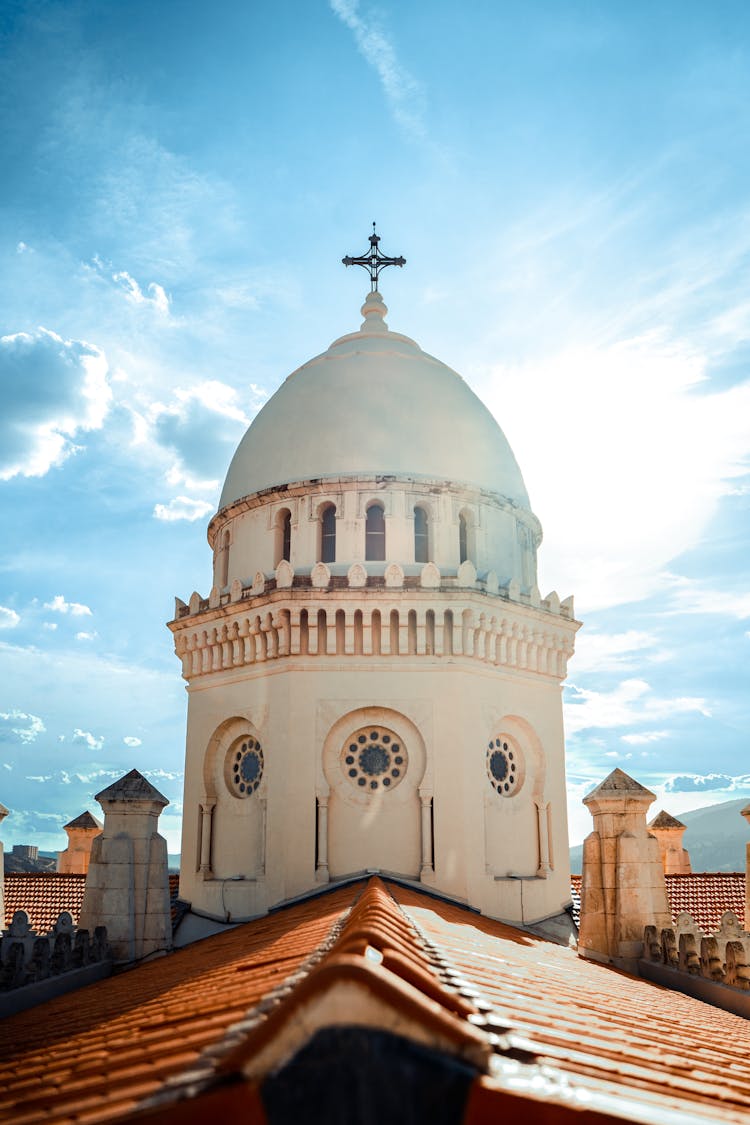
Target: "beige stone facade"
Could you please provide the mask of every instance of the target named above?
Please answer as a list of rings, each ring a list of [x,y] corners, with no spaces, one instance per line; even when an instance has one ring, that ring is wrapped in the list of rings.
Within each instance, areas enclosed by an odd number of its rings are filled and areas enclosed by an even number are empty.
[[[570,900],[561,693],[576,630],[571,599],[539,595],[535,561],[542,530],[529,508],[520,472],[499,427],[458,376],[385,327],[379,293],[366,301],[364,326],[290,377],[253,423],[235,457],[208,539],[214,550],[214,584],[208,597],[177,601],[172,629],[189,695],[180,894],[198,912],[223,921],[253,917],[318,885],[369,870],[387,871],[423,883],[498,918],[532,922],[560,913]],[[421,428],[413,440],[396,412],[385,430],[355,401],[359,388],[370,389],[371,364],[384,399],[392,377],[406,399],[423,389]],[[373,430],[383,434],[381,472],[372,471]],[[325,474],[345,446],[348,471]],[[274,462],[274,437],[281,450],[289,440],[289,459]],[[360,448],[345,429],[343,423],[363,434]],[[310,412],[300,433],[300,413],[308,402]],[[342,419],[328,407],[339,400]]]

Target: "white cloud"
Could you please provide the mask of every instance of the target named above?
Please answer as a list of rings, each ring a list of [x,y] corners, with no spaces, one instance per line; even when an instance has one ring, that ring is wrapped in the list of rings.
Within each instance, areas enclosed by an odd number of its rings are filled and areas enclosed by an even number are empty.
[[[6,712],[0,712],[0,722],[19,724],[10,727],[9,734],[16,740],[24,744],[34,742],[40,734],[45,732],[46,728],[41,718],[32,714],[16,710]],[[3,738],[3,731],[0,727],[0,738]]]
[[[98,632],[90,632],[80,631],[75,634],[75,639],[79,641],[91,641],[95,640],[98,636]]]
[[[386,34],[369,17],[365,18],[360,12],[358,0],[330,0],[331,9],[352,32],[358,49],[368,64],[375,70],[396,121],[410,133],[421,138],[425,133],[423,121],[424,95],[422,86],[399,61],[394,46]]]
[[[92,616],[92,612],[90,608],[83,603],[67,602],[62,595],[56,595],[50,603],[45,603],[43,608],[63,614],[69,614],[73,616]]]
[[[652,689],[646,681],[635,679],[629,679],[622,682],[611,692],[599,692],[570,685],[568,696],[564,703],[565,723],[566,732],[572,734],[592,728],[614,728],[642,724],[684,713],[697,713],[709,718],[710,714],[705,700],[697,697],[660,698],[650,695]]]
[[[743,791],[747,790],[750,785],[750,776],[746,775],[734,776],[717,773],[710,773],[703,775],[686,773],[672,776],[665,781],[663,788],[664,793],[688,793],[720,790],[728,792]]]
[[[153,282],[149,283],[145,293],[141,288],[138,282],[126,271],[118,271],[112,275],[112,279],[125,293],[128,300],[135,305],[141,305],[153,308],[158,313],[163,316],[169,316],[171,302],[163,287],[157,283]]]
[[[20,255],[24,253],[34,253],[34,250],[23,241],[18,241],[16,248],[16,253]]]
[[[13,610],[7,607],[0,606],[0,629],[11,628],[16,627],[20,621],[20,616]]]
[[[42,622],[42,628],[49,631],[55,631],[58,627],[57,623],[53,622]]]
[[[600,672],[625,671],[638,667],[645,659],[653,662],[665,658],[664,652],[653,652],[658,642],[657,637],[647,632],[632,630],[614,634],[601,634],[585,629],[576,637],[576,649],[572,670],[577,674],[593,671]]]
[[[72,740],[73,743],[86,745],[89,749],[96,750],[101,749],[104,744],[104,738],[101,736],[96,736],[89,732],[75,727]]]
[[[545,529],[545,545],[539,563],[563,595],[572,589],[583,610],[639,599],[669,587],[668,562],[699,542],[720,498],[727,494],[746,465],[750,450],[750,382],[713,392],[706,377],[708,357],[682,342],[654,332],[607,346],[581,347],[518,367],[496,368],[481,393],[503,426],[524,473],[533,506]],[[530,412],[527,405],[532,398],[544,407]]]
[[[165,521],[174,521],[181,520],[194,521],[204,517],[214,510],[214,505],[208,502],[183,496],[174,497],[168,504],[157,504],[154,509],[154,518]]]
[[[717,615],[743,620],[750,618],[750,591],[737,592],[729,590],[719,590],[708,587],[705,583],[675,575],[667,575],[673,587],[671,605],[676,612],[694,614]]]
[[[33,335],[23,332],[0,337],[0,388],[3,398],[3,410],[0,416],[0,480],[7,480],[17,475],[39,478],[79,449],[72,440],[78,433],[101,429],[109,408],[112,395],[107,381],[108,365],[104,351],[83,341],[65,340],[54,332],[40,327]]]
[[[218,490],[217,468],[228,463],[237,444],[250,422],[250,418],[234,388],[217,380],[209,380],[188,389],[177,389],[171,402],[167,404],[157,402],[152,404],[143,423],[143,434],[149,436],[172,458],[166,480],[172,485],[214,491]],[[255,387],[251,387],[250,409],[255,413],[266,396]]]
[[[671,737],[672,732],[668,730],[658,730],[639,733],[634,733],[620,736],[622,741],[630,745],[643,745],[665,739]]]
[[[123,736],[123,740],[124,744],[130,747],[137,747],[142,745],[142,740],[134,736]]]

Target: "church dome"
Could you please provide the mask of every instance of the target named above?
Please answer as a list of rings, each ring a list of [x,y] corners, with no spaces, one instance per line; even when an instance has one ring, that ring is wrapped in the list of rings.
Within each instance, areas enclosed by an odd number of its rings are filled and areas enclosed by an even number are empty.
[[[521,472],[506,438],[491,413],[457,373],[425,352],[411,338],[389,331],[384,319],[387,309],[378,291],[369,294],[361,310],[365,319],[359,331],[339,338],[323,353],[292,372],[258,414],[241,441],[231,463],[220,500],[220,509],[266,488],[298,481],[346,476],[390,476],[447,481],[492,490],[528,510],[529,502]]]

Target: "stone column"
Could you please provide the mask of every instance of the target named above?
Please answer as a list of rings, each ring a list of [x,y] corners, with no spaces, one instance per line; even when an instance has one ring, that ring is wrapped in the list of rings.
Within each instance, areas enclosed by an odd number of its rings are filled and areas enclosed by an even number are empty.
[[[649,834],[646,824],[646,810],[655,798],[653,793],[617,768],[583,800],[594,818],[594,831],[584,840],[579,955],[610,963],[634,973],[641,953],[645,925],[654,925],[659,933],[672,924],[658,842]]]
[[[201,830],[200,861],[199,870],[204,879],[212,879],[212,815],[216,802],[216,798],[208,798],[200,804],[201,818]]]
[[[750,932],[750,842],[746,844],[746,890],[745,921],[745,930]],[[741,814],[750,826],[750,803],[741,810]]]
[[[539,855],[539,865],[537,873],[537,877],[546,879],[551,871],[549,848],[548,815],[548,802],[539,801],[536,805],[537,809],[538,831]]]
[[[678,874],[691,874],[691,867],[689,855],[682,845],[682,838],[686,829],[686,825],[662,810],[648,825],[649,830],[658,842],[660,853],[665,875]]]
[[[79,926],[93,933],[97,925],[105,925],[116,963],[127,963],[172,948],[172,936],[166,840],[157,833],[159,815],[169,801],[136,770],[132,771],[95,796],[104,811],[104,826],[101,834],[94,839],[79,922]]]
[[[329,876],[327,853],[328,833],[328,795],[319,795],[317,799],[317,823],[316,827],[317,837],[317,855],[316,882],[328,882]]]
[[[102,823],[87,810],[63,827],[68,836],[68,848],[58,854],[57,865],[57,872],[64,873],[87,874],[89,867],[91,851],[94,839],[102,832]]]
[[[432,795],[420,793],[421,807],[421,830],[422,848],[421,877],[433,873],[433,841],[432,818]]]

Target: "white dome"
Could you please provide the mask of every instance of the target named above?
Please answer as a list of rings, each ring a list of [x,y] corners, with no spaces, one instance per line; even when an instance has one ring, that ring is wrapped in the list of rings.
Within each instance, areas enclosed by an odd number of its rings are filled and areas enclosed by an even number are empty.
[[[366,318],[359,331],[336,340],[329,349],[291,374],[254,419],[232,459],[220,501],[220,508],[267,488],[297,481],[344,476],[388,475],[433,479],[473,485],[496,492],[526,508],[530,507],[521,472],[504,434],[486,407],[457,373],[425,352],[410,338],[389,331],[383,318],[387,310],[379,293],[370,293],[361,311]]]

